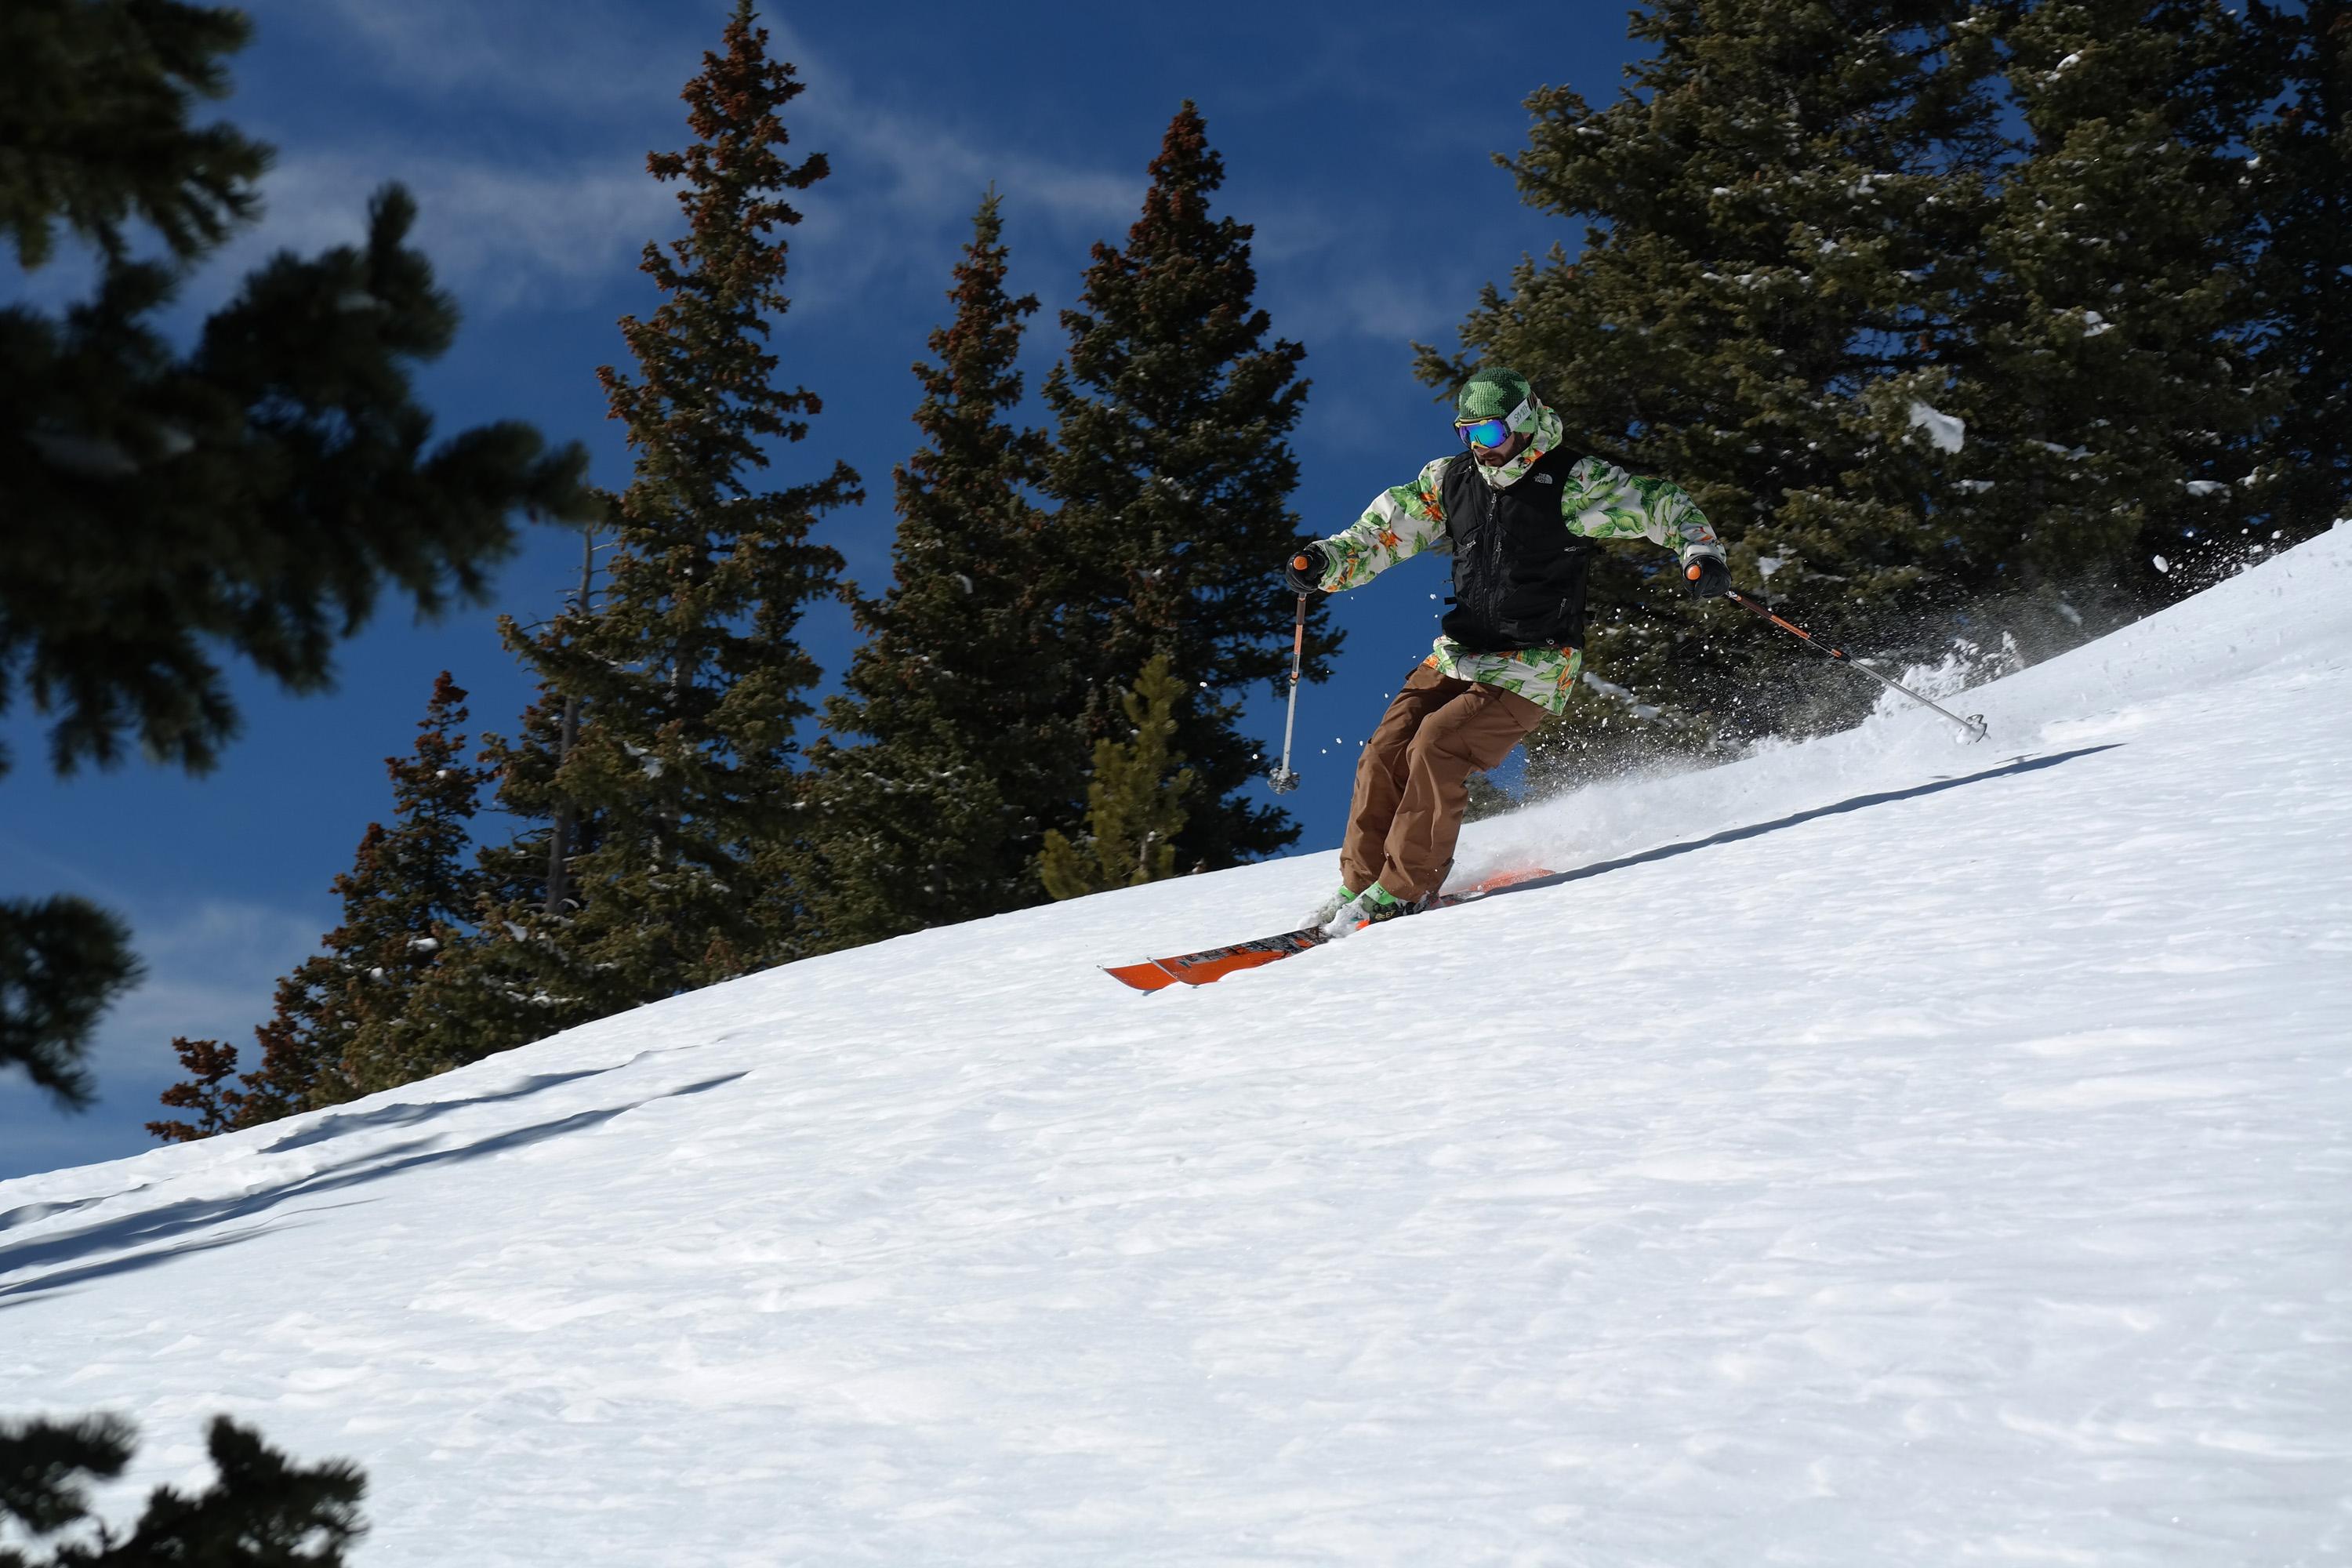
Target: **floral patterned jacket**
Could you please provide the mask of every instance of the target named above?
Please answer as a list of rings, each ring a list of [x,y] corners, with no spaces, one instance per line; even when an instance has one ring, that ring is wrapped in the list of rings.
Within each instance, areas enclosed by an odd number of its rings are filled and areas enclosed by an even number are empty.
[[[1680,488],[1669,481],[1634,477],[1601,458],[1588,457],[1575,465],[1561,490],[1562,527],[1596,540],[1641,537],[1675,551],[1684,566],[1703,556],[1724,557],[1724,547],[1698,508]],[[1440,500],[1441,474],[1450,457],[1426,464],[1414,482],[1382,491],[1353,525],[1321,542],[1328,565],[1319,586],[1334,593],[1360,585],[1400,561],[1424,552],[1450,552],[1451,545]],[[1555,714],[1563,710],[1581,670],[1580,648],[1532,648],[1496,654],[1469,651],[1441,634],[1428,661],[1446,676],[1497,686],[1532,700]],[[1500,468],[1478,468],[1479,476],[1499,489],[1518,481],[1545,452],[1557,449],[1564,435],[1559,414],[1538,404],[1528,423],[1534,439],[1527,450]]]

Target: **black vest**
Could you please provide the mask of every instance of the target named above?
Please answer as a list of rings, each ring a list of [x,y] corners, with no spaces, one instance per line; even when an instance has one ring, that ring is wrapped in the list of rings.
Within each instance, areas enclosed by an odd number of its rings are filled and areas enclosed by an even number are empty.
[[[1441,479],[1441,500],[1453,551],[1454,605],[1442,621],[1444,634],[1471,652],[1496,652],[1540,647],[1579,647],[1582,646],[1590,542],[1570,531],[1562,513],[1562,489],[1580,458],[1558,451],[1546,454],[1513,484],[1498,491],[1477,474],[1475,457],[1465,452],[1448,461]]]

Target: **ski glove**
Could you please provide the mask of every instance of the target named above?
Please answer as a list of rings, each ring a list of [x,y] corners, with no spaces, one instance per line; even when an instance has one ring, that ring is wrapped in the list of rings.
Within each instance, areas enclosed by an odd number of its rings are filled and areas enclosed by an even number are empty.
[[[1285,562],[1284,581],[1293,592],[1304,595],[1320,590],[1322,577],[1328,566],[1328,555],[1320,542],[1316,542],[1298,552]]]
[[[1729,592],[1733,584],[1726,563],[1720,557],[1703,555],[1693,558],[1685,569],[1685,576],[1690,583],[1693,596],[1701,599],[1719,597]]]

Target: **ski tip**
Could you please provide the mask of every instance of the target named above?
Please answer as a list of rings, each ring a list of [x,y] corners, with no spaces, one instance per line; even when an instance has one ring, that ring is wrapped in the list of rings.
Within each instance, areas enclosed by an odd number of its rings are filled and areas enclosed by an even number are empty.
[[[1118,966],[1102,966],[1105,973],[1134,989],[1147,993],[1156,992],[1175,984],[1177,979],[1157,963],[1146,962],[1141,963]]]

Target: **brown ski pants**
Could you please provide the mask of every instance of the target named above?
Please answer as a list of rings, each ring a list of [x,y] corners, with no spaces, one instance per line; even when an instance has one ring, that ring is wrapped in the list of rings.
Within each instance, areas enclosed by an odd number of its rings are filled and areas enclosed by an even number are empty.
[[[1444,676],[1424,661],[1401,688],[1365,748],[1359,765],[1340,864],[1346,887],[1359,893],[1375,880],[1398,900],[1412,900],[1437,890],[1452,860],[1467,800],[1467,775],[1495,767],[1547,716],[1540,705],[1496,687]]]

